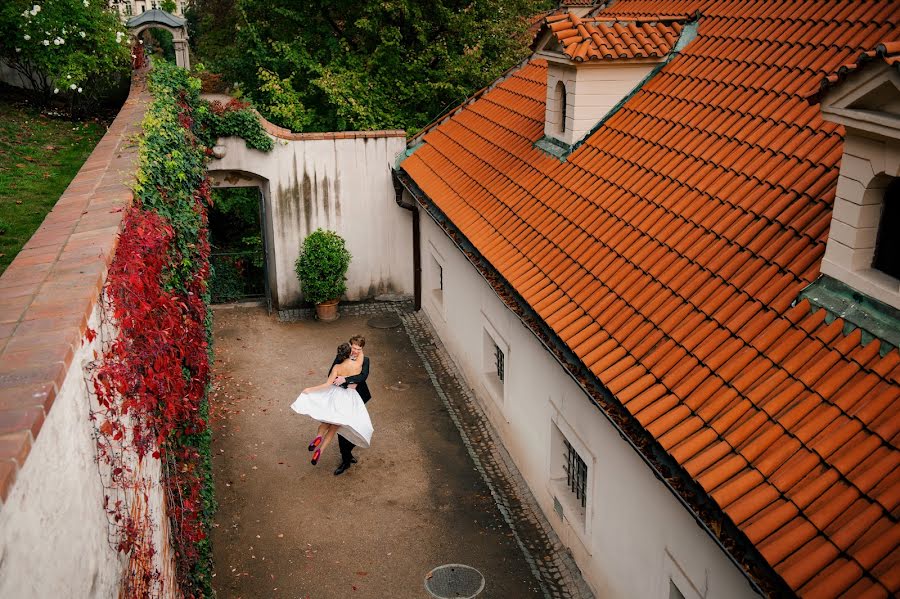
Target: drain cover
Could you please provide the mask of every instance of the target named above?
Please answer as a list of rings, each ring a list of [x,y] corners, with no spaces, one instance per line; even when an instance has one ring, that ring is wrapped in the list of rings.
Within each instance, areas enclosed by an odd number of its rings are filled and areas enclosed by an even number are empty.
[[[474,598],[484,589],[485,583],[483,575],[477,569],[461,564],[447,564],[435,568],[426,575],[425,582],[425,589],[433,597],[440,599]]]
[[[388,329],[400,326],[402,323],[399,317],[395,314],[387,314],[374,317],[367,321],[367,325],[372,328],[381,329]]]

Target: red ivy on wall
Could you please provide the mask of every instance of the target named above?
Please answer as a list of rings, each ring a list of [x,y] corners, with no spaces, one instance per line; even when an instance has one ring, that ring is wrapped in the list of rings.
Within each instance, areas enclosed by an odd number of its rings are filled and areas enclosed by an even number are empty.
[[[160,185],[153,188],[175,216],[178,227],[138,197],[125,214],[117,250],[107,275],[102,307],[102,350],[90,369],[89,379],[97,407],[90,415],[95,424],[98,457],[106,491],[104,505],[113,528],[116,549],[130,557],[124,592],[125,597],[169,596],[173,590],[162,588],[161,575],[154,566],[153,525],[148,506],[152,482],[140,466],[145,460],[159,458],[180,596],[199,597],[210,591],[197,581],[195,570],[202,557],[198,546],[206,537],[204,517],[204,459],[201,437],[209,431],[203,414],[210,367],[206,295],[210,256],[206,209],[210,202],[210,187],[202,172],[192,193]],[[175,102],[178,109],[176,129],[182,129],[188,151],[205,152],[193,132],[192,106],[183,93]],[[88,330],[88,341],[95,334]]]

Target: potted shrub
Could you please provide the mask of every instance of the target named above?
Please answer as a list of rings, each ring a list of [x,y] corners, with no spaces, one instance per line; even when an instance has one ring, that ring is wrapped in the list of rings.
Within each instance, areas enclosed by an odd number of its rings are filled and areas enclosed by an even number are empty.
[[[319,228],[306,237],[302,245],[295,267],[304,298],[316,306],[317,319],[325,321],[337,320],[337,303],[346,290],[345,280],[351,257],[350,253],[345,247],[344,239],[336,233]]]

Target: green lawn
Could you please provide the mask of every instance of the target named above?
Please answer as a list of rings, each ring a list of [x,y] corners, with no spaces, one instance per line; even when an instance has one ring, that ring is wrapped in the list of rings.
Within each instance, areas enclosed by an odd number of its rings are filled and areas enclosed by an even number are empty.
[[[4,271],[41,223],[105,132],[105,126],[92,122],[79,123],[47,117],[34,110],[0,99],[0,275]]]

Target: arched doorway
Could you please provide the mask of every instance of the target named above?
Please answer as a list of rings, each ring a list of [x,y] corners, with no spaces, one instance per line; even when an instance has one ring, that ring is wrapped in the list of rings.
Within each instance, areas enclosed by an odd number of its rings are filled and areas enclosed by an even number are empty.
[[[126,23],[131,35],[136,38],[145,30],[156,28],[168,31],[172,34],[175,54],[176,65],[186,69],[190,69],[190,64],[188,44],[187,21],[160,9],[152,9],[129,19]]]
[[[278,307],[276,263],[272,254],[272,226],[268,204],[269,190],[269,181],[248,172],[225,170],[209,170],[208,174],[216,197],[210,210],[211,262],[216,270],[216,280],[211,282],[211,287],[222,286],[211,290],[214,302],[229,302],[239,300],[264,298],[268,311]],[[215,299],[217,292],[223,297]]]

